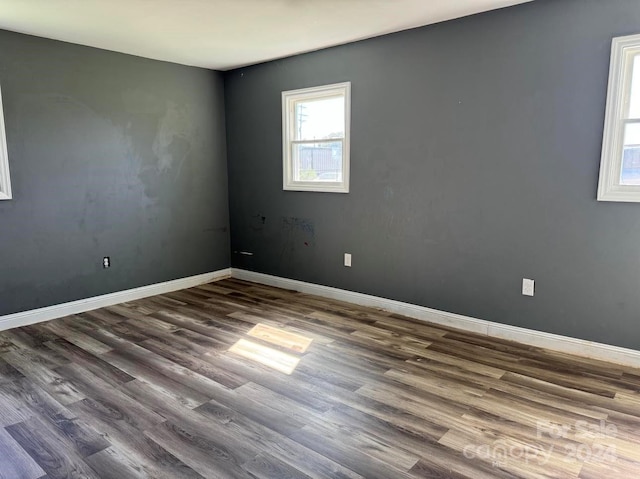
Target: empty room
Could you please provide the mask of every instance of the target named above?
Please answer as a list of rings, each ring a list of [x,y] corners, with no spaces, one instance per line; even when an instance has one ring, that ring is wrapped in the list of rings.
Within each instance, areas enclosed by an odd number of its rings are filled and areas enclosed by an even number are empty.
[[[640,67],[640,1],[627,0],[0,0],[0,479],[284,479],[289,478],[358,479],[449,478],[456,479],[629,479],[640,477]]]

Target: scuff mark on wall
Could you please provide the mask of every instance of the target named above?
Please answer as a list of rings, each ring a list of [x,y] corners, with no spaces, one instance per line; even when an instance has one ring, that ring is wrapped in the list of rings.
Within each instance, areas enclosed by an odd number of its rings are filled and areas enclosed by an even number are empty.
[[[306,250],[315,246],[315,227],[313,222],[309,219],[294,217],[281,217],[281,228],[284,239],[280,257],[282,261],[289,261],[296,252],[301,249]]]
[[[297,232],[302,232],[311,236],[311,237],[315,236],[314,225],[312,221],[308,219],[295,217],[282,217],[282,229],[286,231]]]
[[[266,217],[261,214],[256,214],[251,217],[250,228],[255,232],[263,231],[266,223]]]

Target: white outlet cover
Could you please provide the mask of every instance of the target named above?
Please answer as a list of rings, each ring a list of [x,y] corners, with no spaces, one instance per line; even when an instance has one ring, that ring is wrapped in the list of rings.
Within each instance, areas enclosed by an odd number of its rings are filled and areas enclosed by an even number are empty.
[[[535,281],[531,279],[529,279],[523,278],[522,285],[522,294],[526,296],[534,296],[535,286]]]
[[[349,253],[345,253],[344,256],[344,266],[349,267],[351,267],[351,254]]]

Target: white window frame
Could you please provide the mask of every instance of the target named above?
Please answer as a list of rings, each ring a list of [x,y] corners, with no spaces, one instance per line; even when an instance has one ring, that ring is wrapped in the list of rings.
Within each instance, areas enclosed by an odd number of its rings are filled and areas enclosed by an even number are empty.
[[[621,179],[625,126],[630,123],[640,123],[640,120],[627,119],[626,114],[630,102],[634,57],[640,53],[640,35],[627,36],[614,38],[612,44],[603,140],[598,189],[597,197],[598,201],[635,202],[640,202],[640,185],[621,185]]]
[[[0,200],[8,200],[12,199],[12,195],[10,177],[8,159],[4,118],[2,103],[2,96],[0,90]]]
[[[350,153],[350,126],[351,82],[340,83],[315,87],[282,92],[282,117],[283,139],[283,190],[345,193],[349,193]],[[301,100],[311,100],[334,97],[344,96],[345,106],[345,135],[343,139],[342,181],[295,181],[293,159],[293,146],[297,143],[305,143],[306,141],[295,140],[295,103]],[[313,140],[317,143],[325,140]],[[336,138],[329,141],[335,142]]]

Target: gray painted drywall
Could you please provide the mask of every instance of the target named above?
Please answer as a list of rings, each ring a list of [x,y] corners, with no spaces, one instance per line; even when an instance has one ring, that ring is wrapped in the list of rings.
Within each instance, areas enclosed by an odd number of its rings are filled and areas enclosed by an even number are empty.
[[[637,0],[537,0],[532,3],[229,72],[225,76],[225,90],[233,266],[376,295],[507,324],[640,349],[640,204],[597,203],[596,195],[611,41],[612,37],[640,32],[640,5]],[[348,195],[282,191],[280,91],[344,81],[352,81],[351,191]],[[535,298],[521,296],[522,277],[536,279]],[[342,267],[343,252],[353,253],[353,268]],[[239,251],[253,252],[255,256],[242,256]]]
[[[221,73],[149,60],[0,30],[0,75],[14,200],[0,202],[0,315],[41,307],[216,270],[229,267],[229,236],[223,81]],[[102,256],[111,256],[112,268],[102,270]]]

